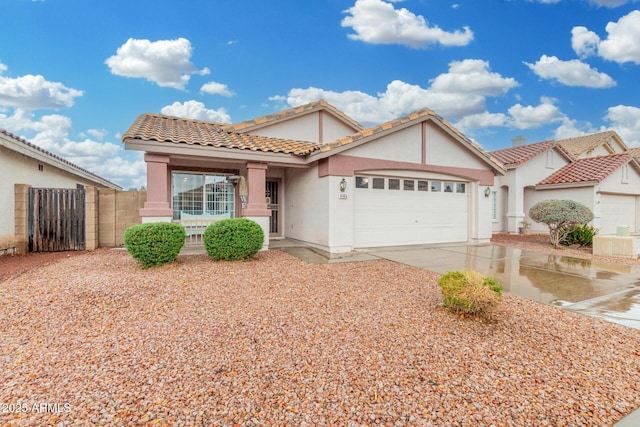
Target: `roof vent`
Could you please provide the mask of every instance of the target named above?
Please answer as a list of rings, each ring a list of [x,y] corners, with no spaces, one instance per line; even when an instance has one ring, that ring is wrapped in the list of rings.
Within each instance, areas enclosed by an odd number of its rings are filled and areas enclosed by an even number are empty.
[[[518,136],[512,139],[512,146],[515,147],[522,146],[526,144],[527,139],[521,135],[518,135]]]

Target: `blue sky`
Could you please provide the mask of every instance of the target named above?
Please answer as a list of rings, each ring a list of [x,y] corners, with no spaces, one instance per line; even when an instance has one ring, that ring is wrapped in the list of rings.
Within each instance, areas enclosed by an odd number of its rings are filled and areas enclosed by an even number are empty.
[[[128,188],[145,185],[145,166],[140,153],[125,151],[120,138],[140,113],[151,112],[222,122],[238,122],[323,98],[364,125],[377,124],[429,106],[487,150],[509,147],[513,138],[521,134],[529,142],[565,138],[614,128],[629,146],[640,146],[640,0],[403,0],[271,0],[1,0],[0,15],[4,17],[0,35],[0,127]]]

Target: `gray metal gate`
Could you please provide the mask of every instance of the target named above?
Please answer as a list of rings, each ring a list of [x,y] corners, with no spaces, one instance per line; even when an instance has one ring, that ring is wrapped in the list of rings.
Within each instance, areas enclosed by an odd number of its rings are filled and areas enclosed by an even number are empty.
[[[29,252],[49,252],[79,250],[85,250],[86,246],[85,233],[85,189],[80,186],[76,189],[29,188]]]

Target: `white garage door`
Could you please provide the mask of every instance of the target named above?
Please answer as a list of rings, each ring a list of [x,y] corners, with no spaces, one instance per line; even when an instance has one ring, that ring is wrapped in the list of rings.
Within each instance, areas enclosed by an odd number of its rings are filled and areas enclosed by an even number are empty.
[[[631,232],[636,232],[636,205],[635,196],[601,194],[601,201],[602,211],[601,226],[599,232],[601,234],[615,234],[617,230],[617,226],[629,226]]]
[[[354,193],[355,219],[354,232],[354,247],[369,247],[401,245],[458,242],[465,242],[468,238],[468,195],[469,185],[465,182],[458,182],[365,176],[356,176],[356,187]]]

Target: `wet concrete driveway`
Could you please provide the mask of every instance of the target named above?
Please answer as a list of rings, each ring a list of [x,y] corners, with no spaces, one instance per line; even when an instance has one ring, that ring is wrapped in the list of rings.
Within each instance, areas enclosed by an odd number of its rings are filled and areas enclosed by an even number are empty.
[[[626,266],[557,255],[544,254],[525,250],[490,245],[458,246],[416,248],[410,247],[384,248],[369,251],[368,254],[445,274],[449,270],[471,269],[486,275],[490,275],[503,285],[505,291],[510,294],[605,319],[609,321],[640,329],[640,268],[636,266]]]

